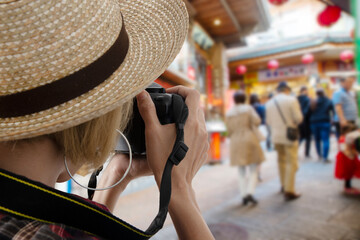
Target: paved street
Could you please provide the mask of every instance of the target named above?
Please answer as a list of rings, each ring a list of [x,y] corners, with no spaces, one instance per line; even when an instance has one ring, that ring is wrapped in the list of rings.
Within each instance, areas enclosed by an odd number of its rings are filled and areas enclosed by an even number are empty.
[[[234,240],[238,239],[251,240],[273,240],[318,240],[322,239],[331,240],[360,240],[360,197],[347,197],[342,192],[342,182],[333,178],[333,170],[334,164],[325,164],[318,162],[314,159],[303,159],[300,149],[300,161],[301,165],[298,175],[297,182],[298,190],[304,195],[299,199],[292,202],[285,203],[279,192],[280,188],[277,173],[276,152],[266,152],[267,160],[262,166],[261,175],[263,181],[259,184],[255,195],[259,202],[258,206],[242,206],[238,190],[237,177],[237,170],[226,163],[219,165],[205,167],[198,175],[194,181],[194,187],[197,193],[197,198],[202,212],[217,240]],[[142,229],[146,229],[157,212],[158,200],[158,188],[151,184],[148,188],[123,196],[117,206],[116,215]],[[164,228],[152,240],[167,240],[178,239],[169,217]],[[331,154],[332,160],[335,153],[335,141]],[[360,188],[360,180],[355,180],[354,185]],[[317,155],[312,151],[312,156]]]

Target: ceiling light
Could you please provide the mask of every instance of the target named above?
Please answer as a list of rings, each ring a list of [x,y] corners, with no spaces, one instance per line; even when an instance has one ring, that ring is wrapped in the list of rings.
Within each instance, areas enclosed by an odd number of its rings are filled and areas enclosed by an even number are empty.
[[[217,26],[221,25],[221,20],[219,19],[215,19],[213,23],[214,23],[215,26]]]

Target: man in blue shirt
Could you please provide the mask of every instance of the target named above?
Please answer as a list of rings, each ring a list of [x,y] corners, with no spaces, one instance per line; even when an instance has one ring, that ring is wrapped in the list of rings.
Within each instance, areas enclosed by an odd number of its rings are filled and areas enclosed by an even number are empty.
[[[334,122],[336,123],[337,131],[337,137],[339,137],[341,133],[341,128],[347,125],[352,124],[356,124],[358,116],[358,111],[356,102],[355,98],[350,91],[356,78],[352,76],[350,77],[340,79],[341,88],[333,94],[333,103],[335,107],[336,114],[334,117]]]

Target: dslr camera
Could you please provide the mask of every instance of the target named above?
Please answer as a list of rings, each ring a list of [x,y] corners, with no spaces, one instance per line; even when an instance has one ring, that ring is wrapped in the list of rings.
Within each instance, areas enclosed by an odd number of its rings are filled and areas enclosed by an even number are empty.
[[[150,94],[151,98],[155,105],[157,115],[159,122],[163,125],[175,123],[179,115],[179,111],[182,111],[183,108],[186,108],[186,114],[187,112],[187,107],[184,100],[180,95],[176,94],[172,94],[166,93],[165,89],[156,83],[153,83],[145,90]],[[128,124],[124,132],[124,134],[128,140],[131,147],[132,154],[138,156],[146,156],[145,131],[145,124],[138,110],[136,98],[134,98],[133,111],[133,115]],[[122,137],[119,138],[115,151],[123,153],[129,153],[128,145]]]

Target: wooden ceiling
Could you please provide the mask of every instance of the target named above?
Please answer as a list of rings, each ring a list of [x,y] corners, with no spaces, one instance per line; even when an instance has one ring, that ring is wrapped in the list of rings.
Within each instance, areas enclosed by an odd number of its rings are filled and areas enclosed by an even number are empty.
[[[269,19],[264,4],[264,0],[188,0],[195,10],[195,20],[199,22],[215,40],[224,42],[229,47],[241,45],[242,42],[241,38],[255,31],[261,31],[266,30],[269,26]],[[220,20],[222,24],[218,25],[213,24],[215,20]]]

